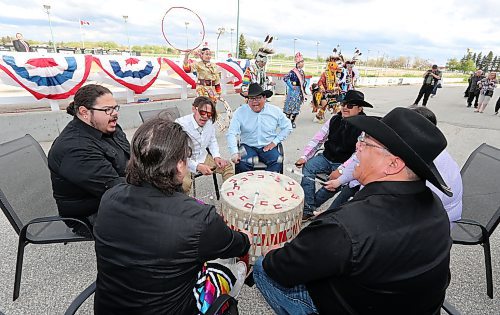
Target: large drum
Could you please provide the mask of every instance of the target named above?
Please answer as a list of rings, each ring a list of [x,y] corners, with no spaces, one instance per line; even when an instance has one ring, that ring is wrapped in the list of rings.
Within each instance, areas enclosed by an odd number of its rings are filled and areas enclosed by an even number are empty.
[[[299,183],[287,176],[281,174],[264,171],[254,171],[241,173],[233,176],[224,182],[221,189],[222,201],[221,214],[228,225],[233,229],[243,229],[248,223],[248,229],[254,236],[254,242],[250,249],[250,261],[252,265],[261,254],[261,247],[277,244],[282,244],[294,238],[300,230],[303,208],[304,192]]]

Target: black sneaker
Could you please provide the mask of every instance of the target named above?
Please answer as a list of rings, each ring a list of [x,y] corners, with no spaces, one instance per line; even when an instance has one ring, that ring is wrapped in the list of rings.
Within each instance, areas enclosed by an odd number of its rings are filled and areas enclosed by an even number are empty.
[[[292,128],[296,128],[296,126],[295,122],[292,122]]]

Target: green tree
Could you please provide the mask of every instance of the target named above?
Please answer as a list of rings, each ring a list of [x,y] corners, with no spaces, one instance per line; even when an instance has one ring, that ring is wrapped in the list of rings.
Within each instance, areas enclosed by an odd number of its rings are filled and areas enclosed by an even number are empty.
[[[475,71],[476,69],[476,65],[474,61],[475,60],[470,59],[468,60],[467,60],[462,64],[462,68],[461,70],[465,73],[470,73]]]
[[[260,41],[254,40],[249,40],[247,44],[248,47],[251,51],[254,57],[257,52],[263,45]]]
[[[462,70],[462,64],[457,59],[453,58],[451,59],[449,59],[446,65],[446,68],[451,71],[458,71]]]
[[[241,34],[239,39],[238,52],[238,57],[242,59],[246,59],[248,58],[247,53],[247,47],[245,38],[243,34]]]
[[[481,69],[482,53],[483,52],[479,52],[479,55],[478,53],[475,59],[475,62],[476,68]]]
[[[481,63],[481,68],[487,71],[491,70],[493,67],[492,63],[493,59],[493,53],[491,50],[483,59]]]

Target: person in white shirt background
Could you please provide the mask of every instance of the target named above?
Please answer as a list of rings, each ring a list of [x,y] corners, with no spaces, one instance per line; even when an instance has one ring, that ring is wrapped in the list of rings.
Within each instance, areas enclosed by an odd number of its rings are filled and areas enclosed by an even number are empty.
[[[174,121],[181,125],[183,129],[189,136],[192,142],[192,154],[188,161],[188,168],[190,172],[184,178],[182,187],[185,193],[190,191],[192,183],[191,173],[195,173],[199,172],[204,175],[210,175],[214,172],[222,175],[223,181],[234,175],[234,169],[231,163],[221,158],[220,152],[215,133],[214,123],[217,117],[217,112],[210,98],[204,96],[200,96],[194,99],[192,106],[193,113],[179,118]]]

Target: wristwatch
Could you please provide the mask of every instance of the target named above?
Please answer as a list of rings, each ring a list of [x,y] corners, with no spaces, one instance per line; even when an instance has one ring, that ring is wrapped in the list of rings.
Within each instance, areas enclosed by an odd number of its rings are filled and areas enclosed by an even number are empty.
[[[343,168],[339,168],[337,169],[340,175],[344,174],[343,173]]]

